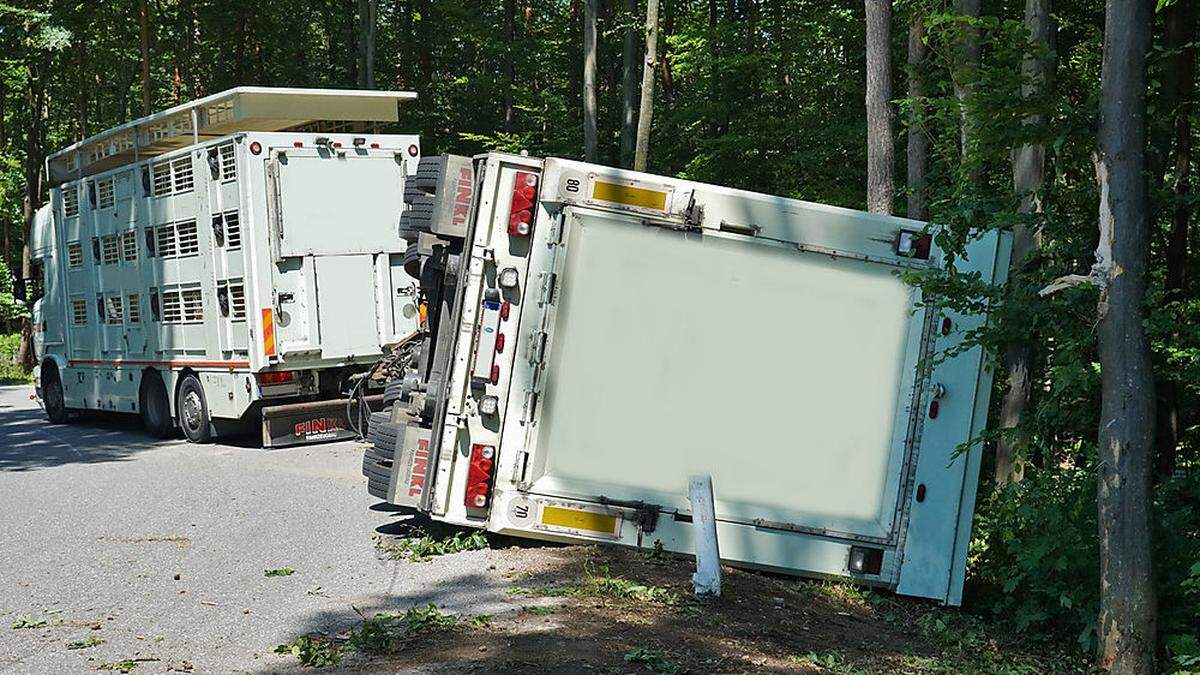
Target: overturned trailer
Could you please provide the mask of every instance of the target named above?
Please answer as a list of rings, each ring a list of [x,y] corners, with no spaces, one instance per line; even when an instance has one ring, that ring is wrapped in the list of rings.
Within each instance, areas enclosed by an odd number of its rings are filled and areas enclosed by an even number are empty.
[[[401,225],[422,242],[419,275],[428,312],[424,340],[405,376],[388,387],[388,409],[374,415],[363,467],[372,495],[426,512],[435,519],[513,535],[563,541],[607,542],[694,552],[687,486],[690,475],[712,476],[721,555],[729,563],[821,576],[842,576],[951,604],[960,603],[981,449],[958,450],[984,427],[991,377],[978,346],[936,362],[928,354],[951,351],[987,317],[958,314],[931,304],[900,277],[907,270],[938,269],[945,261],[924,223],[579,162],[493,153],[471,160],[447,156],[424,159]],[[999,284],[1008,264],[1008,237],[990,233],[973,242],[957,266]]]

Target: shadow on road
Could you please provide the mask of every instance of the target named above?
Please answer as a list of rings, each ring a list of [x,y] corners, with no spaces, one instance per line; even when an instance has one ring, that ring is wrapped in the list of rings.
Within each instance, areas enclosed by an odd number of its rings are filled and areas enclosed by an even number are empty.
[[[140,419],[134,415],[95,413],[77,416],[68,425],[51,425],[40,408],[14,404],[10,396],[0,404],[0,471],[27,471],[69,464],[121,461],[140,451],[156,447],[160,442],[143,432]]]

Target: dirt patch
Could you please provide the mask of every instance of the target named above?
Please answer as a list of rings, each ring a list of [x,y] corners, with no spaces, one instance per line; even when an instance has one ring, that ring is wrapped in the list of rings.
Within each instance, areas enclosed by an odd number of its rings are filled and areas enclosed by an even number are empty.
[[[185,549],[191,544],[192,540],[189,536],[158,536],[136,537],[124,537],[98,536],[97,541],[120,543],[173,543],[179,546],[180,549]]]
[[[465,617],[413,635],[398,634],[382,655],[346,650],[333,668],[346,671],[466,673],[567,672],[924,672],[999,671],[1054,672],[1086,670],[1086,662],[1043,645],[1025,644],[965,613],[840,583],[808,581],[724,567],[722,598],[704,601],[691,594],[691,562],[624,548],[575,547],[521,551],[515,548],[496,572],[509,581],[514,610],[492,617]]]

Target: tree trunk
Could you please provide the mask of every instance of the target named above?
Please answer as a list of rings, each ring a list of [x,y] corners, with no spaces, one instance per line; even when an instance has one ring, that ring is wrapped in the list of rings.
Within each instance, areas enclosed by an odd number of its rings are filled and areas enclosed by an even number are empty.
[[[417,76],[418,81],[421,86],[421,95],[429,97],[428,87],[432,80],[433,72],[433,63],[431,45],[432,38],[430,28],[432,19],[431,14],[431,0],[416,0],[419,19],[416,23],[415,35],[418,71]],[[433,103],[432,98],[427,103]]]
[[[1155,671],[1156,640],[1156,599],[1153,579],[1151,497],[1154,430],[1154,384],[1149,343],[1143,326],[1149,234],[1147,181],[1145,177],[1147,54],[1150,44],[1151,20],[1149,3],[1140,0],[1106,0],[1097,156],[1095,161],[1100,192],[1099,235],[1095,272],[1099,278],[1099,354],[1102,383],[1102,399],[1098,438],[1100,466],[1097,497],[1101,571],[1101,602],[1098,624],[1100,670],[1115,673],[1151,673]]]
[[[955,10],[964,20],[963,34],[958,49],[958,60],[953,71],[953,84],[954,92],[960,108],[961,122],[961,145],[962,159],[968,170],[968,178],[976,184],[982,180],[982,167],[975,158],[976,131],[978,125],[970,109],[973,90],[981,53],[979,29],[971,23],[979,18],[981,0],[954,0]]]
[[[1004,485],[1010,480],[1021,480],[1025,465],[1019,454],[1015,431],[1029,402],[1032,389],[1032,365],[1035,353],[1033,337],[1026,335],[1006,347],[1007,386],[1001,406],[999,426],[1002,431],[996,447],[994,478],[996,485]],[[1045,148],[1042,142],[1018,146],[1013,153],[1013,187],[1020,199],[1018,210],[1025,218],[1018,220],[1013,229],[1012,270],[1018,277],[1028,269],[1040,245],[1040,232],[1036,226],[1031,227],[1029,221],[1042,212],[1041,190],[1043,186],[1045,166]],[[1047,56],[1053,53],[1050,0],[1026,0],[1024,24],[1029,35],[1031,50],[1023,59],[1021,92],[1024,99],[1040,99],[1049,88],[1056,60]],[[1047,122],[1045,114],[1038,112],[1025,117],[1024,126],[1042,132]]]
[[[894,201],[894,120],[891,105],[892,93],[891,30],[892,0],[865,0],[866,34],[866,90],[865,101],[867,124],[867,208],[871,212],[891,215]]]
[[[516,4],[515,0],[504,0],[504,23],[506,38],[506,42],[504,58],[504,100],[503,105],[504,131],[512,131],[515,117],[514,104],[515,62],[515,38]]]
[[[375,89],[375,74],[374,70],[376,33],[378,9],[378,0],[359,0],[358,5],[359,28],[358,35],[358,86],[362,89]]]
[[[1173,97],[1177,104],[1176,109],[1166,111],[1172,115],[1175,147],[1173,175],[1171,184],[1172,204],[1171,224],[1166,248],[1165,303],[1177,302],[1185,299],[1190,214],[1191,210],[1188,198],[1191,186],[1190,173],[1191,126],[1192,100],[1195,93],[1195,73],[1197,16],[1195,0],[1180,0],[1166,9],[1166,29],[1165,50],[1171,54],[1168,71],[1173,74],[1173,82],[1164,81],[1164,88],[1172,86],[1178,89]],[[1175,472],[1176,450],[1182,439],[1183,430],[1191,424],[1191,416],[1181,405],[1180,385],[1172,379],[1162,383],[1162,391],[1158,400],[1157,473],[1162,478],[1170,477]]]
[[[583,41],[583,113],[585,160],[589,162],[595,162],[597,158],[597,110],[596,87],[596,30],[597,10],[596,3],[600,0],[584,0]]]
[[[652,125],[655,72],[657,56],[658,18],[659,0],[647,0],[645,31],[645,60],[643,70],[634,162],[634,170],[645,171],[647,166],[649,148]]]
[[[22,297],[31,309],[35,292],[30,244],[33,221],[40,201],[42,176],[44,136],[45,92],[45,75],[40,68],[30,67],[27,92],[30,115],[30,125],[26,137],[26,158],[24,170],[25,192],[23,203],[23,223],[24,241],[21,264],[21,277]],[[31,319],[27,316],[21,320],[20,335],[16,360],[17,364],[27,372],[33,369],[36,359],[33,351]]]
[[[142,115],[151,115],[153,104],[153,92],[151,86],[150,63],[150,47],[151,33],[149,11],[147,0],[139,0],[138,5],[139,37],[142,99]]]
[[[907,217],[919,220],[928,220],[927,178],[929,155],[929,138],[924,118],[926,108],[924,99],[927,95],[926,82],[926,63],[928,55],[924,15],[917,13],[913,18],[908,37],[908,96],[911,102],[911,118],[908,125],[906,150],[907,158]]]
[[[637,0],[624,0],[623,9],[624,9],[623,20],[626,24],[623,35],[623,67],[622,90],[623,96],[620,163],[622,167],[628,168],[632,166],[634,152],[636,123],[635,118],[635,98],[637,94],[637,76],[636,72],[637,54],[637,37],[633,22],[638,4]]]

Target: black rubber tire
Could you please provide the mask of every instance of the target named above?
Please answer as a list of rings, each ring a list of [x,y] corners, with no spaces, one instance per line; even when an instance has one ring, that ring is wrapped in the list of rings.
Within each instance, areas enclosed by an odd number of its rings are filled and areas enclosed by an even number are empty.
[[[398,442],[402,440],[404,433],[404,425],[385,421],[376,424],[372,424],[369,430],[367,439],[370,444],[376,448],[378,454],[387,459],[393,459]]]
[[[190,374],[185,376],[179,384],[176,403],[176,408],[180,426],[188,440],[194,443],[208,443],[213,439],[211,420],[206,400],[201,383],[195,375]]]
[[[368,477],[368,481],[367,488],[368,494],[376,498],[386,501],[388,498],[389,482],[385,481],[381,481]]]
[[[445,165],[444,158],[440,156],[423,157],[419,160],[416,172],[409,182],[415,188],[430,194],[435,194],[443,174]]]
[[[385,408],[389,407],[394,403],[399,400],[403,392],[404,382],[400,379],[396,379],[388,382],[385,386],[383,397],[383,404]],[[387,413],[387,419],[390,419],[390,413]]]
[[[400,228],[414,231],[427,233],[431,231],[434,212],[434,197],[430,195],[425,195],[415,198],[407,212],[407,225],[402,215]]]
[[[402,259],[405,272],[414,279],[419,279],[422,262],[418,244],[414,235],[414,237],[407,246]]]
[[[65,403],[65,392],[56,366],[48,364],[42,369],[42,397],[48,420],[53,424],[64,424],[70,421],[70,415]]]
[[[170,413],[169,400],[161,377],[156,371],[149,371],[143,375],[139,392],[139,408],[142,421],[146,431],[156,438],[165,439],[171,437],[174,433],[174,423]]]
[[[410,204],[419,197],[430,194],[431,190],[423,189],[419,183],[414,179],[409,179],[405,185],[403,196],[404,203]]]

